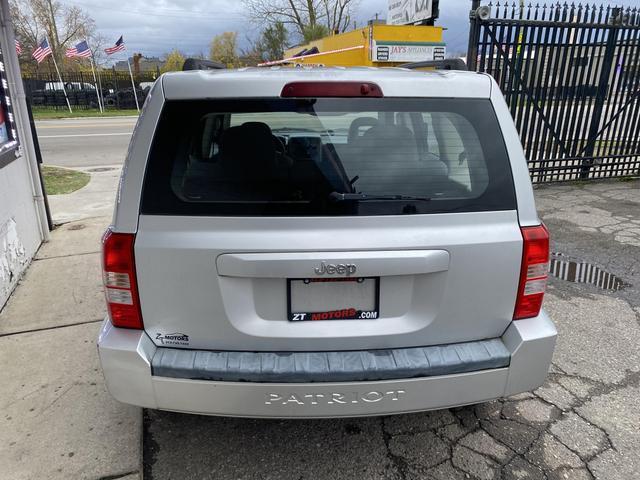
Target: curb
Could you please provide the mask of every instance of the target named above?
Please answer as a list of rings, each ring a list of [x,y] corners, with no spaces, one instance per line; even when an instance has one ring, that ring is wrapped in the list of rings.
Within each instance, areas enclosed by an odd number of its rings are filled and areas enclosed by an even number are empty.
[[[54,121],[77,120],[91,120],[100,119],[98,120],[107,119],[128,119],[139,118],[139,115],[114,115],[112,116],[108,115],[103,116],[97,116],[75,117],[65,117],[53,118],[35,119],[35,123],[44,122]]]

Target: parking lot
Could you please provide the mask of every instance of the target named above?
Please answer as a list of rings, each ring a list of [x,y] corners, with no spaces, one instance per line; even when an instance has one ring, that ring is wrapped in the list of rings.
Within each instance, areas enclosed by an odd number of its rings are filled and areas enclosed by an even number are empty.
[[[99,235],[107,224],[124,150],[114,148],[96,164],[89,147],[73,145],[75,135],[86,135],[86,128],[78,125],[50,135],[41,130],[45,163],[56,164],[46,153],[51,148],[66,149],[65,161],[92,174],[91,184],[75,193],[50,199],[55,218],[66,223],[53,232],[52,241],[41,248],[38,257],[0,315],[0,381],[5,387],[0,393],[0,458],[6,478],[173,479],[499,479],[640,479],[640,412],[640,243],[640,181],[632,180],[543,186],[536,189],[538,209],[550,231],[560,278],[552,278],[544,304],[560,331],[548,382],[534,392],[484,404],[434,412],[388,417],[291,421],[221,418],[136,409],[111,400],[103,386],[94,344],[104,311],[99,268]],[[106,133],[127,133],[131,124]],[[109,136],[94,136],[92,142],[108,141]],[[600,281],[608,273],[621,281]],[[596,275],[578,273],[597,269],[603,272]],[[595,277],[597,286],[586,281]]]

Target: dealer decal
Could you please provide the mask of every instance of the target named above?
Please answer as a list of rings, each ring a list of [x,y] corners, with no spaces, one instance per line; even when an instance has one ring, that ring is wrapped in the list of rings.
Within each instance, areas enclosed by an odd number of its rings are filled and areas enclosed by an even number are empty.
[[[160,342],[163,345],[168,345],[189,346],[189,335],[182,333],[175,333],[166,334],[158,333],[156,335],[155,340]]]

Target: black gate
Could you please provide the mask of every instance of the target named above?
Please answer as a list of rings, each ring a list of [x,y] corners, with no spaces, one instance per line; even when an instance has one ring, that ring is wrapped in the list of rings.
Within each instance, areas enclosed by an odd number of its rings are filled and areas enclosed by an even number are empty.
[[[544,182],[640,175],[640,11],[635,8],[565,4],[535,5],[509,2],[484,5],[478,0],[473,0],[468,57],[469,69],[490,73],[500,85],[521,136],[532,178],[536,182]]]

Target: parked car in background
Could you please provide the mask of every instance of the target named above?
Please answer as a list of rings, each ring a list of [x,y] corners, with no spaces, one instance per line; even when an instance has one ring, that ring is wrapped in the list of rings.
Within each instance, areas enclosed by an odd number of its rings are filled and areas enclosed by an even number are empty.
[[[138,87],[144,91],[151,89],[151,88],[155,82],[140,82]]]
[[[108,390],[119,401],[144,407],[205,414],[257,417],[329,417],[375,415],[420,411],[476,403],[531,390],[544,383],[553,353],[557,330],[541,307],[547,278],[550,239],[537,214],[527,166],[514,124],[499,88],[490,76],[466,72],[419,72],[397,69],[255,69],[169,73],[155,83],[133,137],[123,171],[113,222],[103,238],[103,271],[108,311],[97,344]]]
[[[63,86],[67,91],[96,90],[96,88],[94,84],[83,82],[46,82],[44,90],[48,91],[52,91],[63,90]]]

